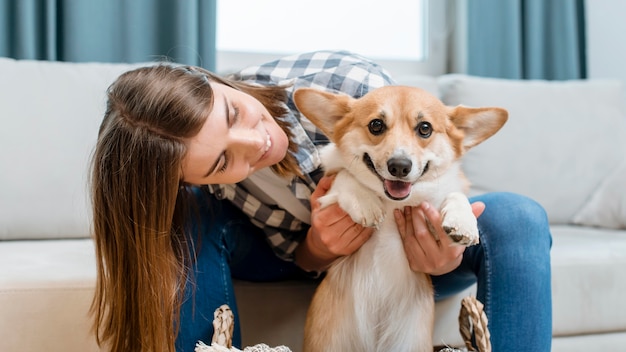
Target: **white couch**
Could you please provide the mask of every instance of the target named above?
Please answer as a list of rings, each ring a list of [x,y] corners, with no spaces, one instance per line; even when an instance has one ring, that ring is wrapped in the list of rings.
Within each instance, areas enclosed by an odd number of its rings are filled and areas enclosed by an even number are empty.
[[[466,171],[473,184],[472,192],[509,191],[525,194],[537,200],[547,209],[552,225],[553,240],[552,261],[554,351],[607,351],[626,344],[626,238],[626,121],[622,109],[624,96],[619,81],[577,81],[571,82],[511,81],[449,75],[441,77],[402,77],[400,83],[418,85],[439,95],[447,104],[492,105],[506,107],[510,113],[509,122],[498,134],[472,151],[466,158]],[[0,59],[0,164],[2,168],[0,175],[0,351],[99,351],[90,332],[91,323],[88,313],[95,283],[95,260],[90,234],[87,183],[88,162],[105,105],[105,89],[119,74],[134,66],[119,64],[78,64]],[[244,345],[266,342],[271,345],[285,344],[298,352],[306,308],[314,288],[310,282],[289,282],[266,284],[237,282],[236,293],[242,316]],[[435,341],[454,345],[461,343],[457,328],[459,300],[471,290],[436,305],[438,315]]]

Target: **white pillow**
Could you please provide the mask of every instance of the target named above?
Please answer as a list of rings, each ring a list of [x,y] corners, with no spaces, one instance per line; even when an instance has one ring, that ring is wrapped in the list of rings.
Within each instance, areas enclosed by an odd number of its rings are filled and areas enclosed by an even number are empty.
[[[511,80],[473,77],[461,75],[448,75],[440,78],[440,86],[443,102],[449,105],[496,106],[506,108],[509,112],[509,120],[498,133],[469,152],[463,161],[464,169],[473,185],[471,194],[499,191],[510,191],[531,197],[544,206],[552,223],[570,223],[575,214],[590,198],[593,192],[623,158],[626,147],[626,120],[623,114],[623,90],[620,80],[579,80],[567,81]]]
[[[588,203],[576,214],[573,220],[575,224],[616,229],[626,229],[626,159],[620,166],[604,180],[600,186],[595,192]]]

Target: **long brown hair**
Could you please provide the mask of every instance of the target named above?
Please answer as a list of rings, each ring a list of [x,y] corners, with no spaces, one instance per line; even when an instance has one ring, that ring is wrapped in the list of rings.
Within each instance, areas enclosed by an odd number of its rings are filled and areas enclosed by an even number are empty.
[[[287,114],[285,86],[258,86],[221,78],[203,69],[167,64],[160,64],[125,72],[109,87],[107,109],[99,131],[98,139],[91,165],[91,190],[93,213],[93,231],[95,242],[98,274],[95,295],[91,309],[97,341],[114,351],[174,351],[179,322],[180,309],[185,285],[193,259],[189,251],[190,234],[186,233],[184,221],[189,199],[189,187],[181,181],[182,161],[187,151],[186,141],[198,133],[212,107],[213,95],[210,82],[222,83],[250,94],[264,104],[290,138],[289,125],[279,118]],[[300,174],[292,153],[287,153],[287,157],[272,168],[281,175]],[[293,152],[296,147],[291,141],[289,149]]]

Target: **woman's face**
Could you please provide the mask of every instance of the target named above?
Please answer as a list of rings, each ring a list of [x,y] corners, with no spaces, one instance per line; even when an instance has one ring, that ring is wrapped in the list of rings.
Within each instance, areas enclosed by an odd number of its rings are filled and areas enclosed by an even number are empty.
[[[189,140],[187,155],[183,161],[183,181],[193,184],[228,184],[242,181],[255,171],[278,163],[285,157],[288,147],[288,140],[287,136],[267,110],[258,100],[245,93],[225,85],[213,82],[211,86],[214,93],[214,103],[209,115],[199,133]]]

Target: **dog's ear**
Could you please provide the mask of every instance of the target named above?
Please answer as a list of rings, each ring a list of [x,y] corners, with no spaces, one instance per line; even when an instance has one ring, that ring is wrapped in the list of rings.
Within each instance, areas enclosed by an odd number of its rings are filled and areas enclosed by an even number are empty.
[[[448,114],[453,124],[464,133],[463,144],[464,149],[467,150],[477,145],[493,135],[504,125],[508,118],[508,112],[504,109],[496,107],[491,107],[473,108],[460,105],[456,107],[449,107]]]
[[[343,94],[335,94],[311,88],[300,88],[295,91],[293,98],[295,104],[299,111],[322,131],[332,140],[335,123],[350,111],[350,103],[353,98]]]

